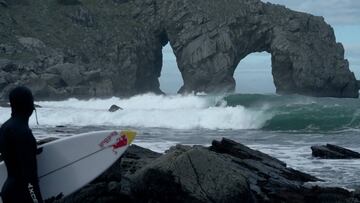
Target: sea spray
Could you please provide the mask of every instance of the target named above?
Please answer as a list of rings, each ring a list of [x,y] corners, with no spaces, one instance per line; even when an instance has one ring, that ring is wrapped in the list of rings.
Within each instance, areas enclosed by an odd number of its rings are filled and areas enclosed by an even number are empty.
[[[64,101],[55,101],[37,102],[42,108],[38,109],[39,123],[46,127],[59,125],[70,126],[121,126],[144,127],[153,127],[177,129],[194,129],[198,128],[211,129],[257,129],[261,128],[269,117],[263,113],[263,110],[256,111],[248,109],[240,105],[234,107],[219,103],[219,96],[200,96],[190,95],[184,96],[178,95],[170,96],[147,94],[124,99],[118,98],[82,100],[72,99]],[[0,108],[0,122],[4,122],[10,114],[10,109],[6,108]],[[124,109],[113,113],[107,111],[109,107],[114,104]],[[30,124],[33,126],[35,122],[33,116],[30,120]]]
[[[61,125],[68,126],[115,126],[154,127],[176,129],[231,129],[235,130],[248,129],[259,129],[269,131],[308,132],[323,132],[340,131],[350,129],[360,129],[360,103],[358,99],[317,98],[298,96],[256,95],[247,94],[233,95],[224,98],[220,96],[203,96],[189,95],[185,96],[177,95],[168,96],[162,95],[146,94],[124,99],[115,97],[104,99],[95,99],[87,100],[69,99],[65,101],[50,101],[36,102],[43,108],[38,108],[40,124],[45,127]],[[0,108],[0,124],[10,117],[10,108]],[[108,108],[115,104],[125,109],[112,113],[108,112]],[[30,124],[34,126],[36,122],[34,114],[30,120]]]

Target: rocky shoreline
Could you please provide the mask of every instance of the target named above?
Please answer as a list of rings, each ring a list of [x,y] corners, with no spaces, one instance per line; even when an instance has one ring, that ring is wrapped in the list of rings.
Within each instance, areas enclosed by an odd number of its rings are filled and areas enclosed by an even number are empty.
[[[259,151],[253,150],[241,144],[224,138],[220,141],[214,141],[210,147],[177,145],[171,148],[163,154],[158,153],[133,145],[128,149],[124,156],[102,175],[81,190],[66,198],[55,202],[68,203],[82,202],[95,203],[127,202],[131,203],[152,202],[165,203],[196,202],[228,203],[232,202],[265,203],[333,203],[337,202],[350,203],[360,202],[360,194],[340,188],[316,186],[316,182],[321,180],[308,174],[290,168],[283,162]]]

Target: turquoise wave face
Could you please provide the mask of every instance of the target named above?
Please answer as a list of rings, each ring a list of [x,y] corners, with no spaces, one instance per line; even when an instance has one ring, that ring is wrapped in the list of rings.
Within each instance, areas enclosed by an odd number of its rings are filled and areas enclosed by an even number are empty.
[[[336,131],[351,129],[360,129],[360,100],[358,99],[321,98],[316,98],[300,96],[285,96],[269,95],[247,94],[242,95],[231,95],[224,98],[228,106],[235,106],[240,105],[253,110],[262,111],[266,114],[270,114],[271,116],[261,129],[267,130],[282,131],[309,131],[313,132]]]

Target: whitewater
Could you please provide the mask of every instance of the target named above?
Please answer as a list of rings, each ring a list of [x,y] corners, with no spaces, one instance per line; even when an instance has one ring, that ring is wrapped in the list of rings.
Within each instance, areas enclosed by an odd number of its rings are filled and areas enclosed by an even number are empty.
[[[106,99],[94,99],[86,100],[70,99],[63,101],[37,101],[36,104],[40,106],[37,110],[39,125],[36,124],[34,113],[29,122],[34,134],[38,140],[49,137],[55,137],[60,138],[84,132],[108,129],[131,129],[137,131],[138,135],[135,144],[160,152],[163,152],[175,144],[196,145],[210,145],[212,140],[218,140],[224,137],[235,140],[253,148],[269,154],[285,162],[288,166],[315,175],[325,181],[316,184],[328,186],[338,186],[353,189],[359,188],[360,184],[359,175],[360,160],[324,160],[311,157],[311,145],[331,143],[342,146],[360,152],[360,105],[358,99],[313,98],[298,96],[252,95],[236,95],[222,96],[172,95],[168,96],[162,95],[146,94],[127,98],[114,97]],[[0,107],[0,123],[6,122],[10,115],[10,108]],[[124,109],[114,112],[108,112],[109,107],[114,104]]]
[[[72,126],[85,126],[89,125],[112,126],[152,127],[159,127],[177,129],[192,129],[196,128],[213,129],[256,129],[261,127],[266,120],[266,116],[261,112],[248,110],[241,106],[232,107],[222,106],[216,97],[180,96],[158,96],[150,94],[133,97],[128,99],[111,98],[102,100],[95,99],[84,101],[73,99],[57,102],[36,102],[42,107],[38,109],[38,114],[39,122],[44,126],[55,126],[59,125]],[[2,107],[1,111],[0,122],[4,122],[10,113],[10,109]],[[113,113],[108,112],[109,107],[114,104],[124,109]],[[34,115],[30,119],[30,125],[35,125],[36,121]]]

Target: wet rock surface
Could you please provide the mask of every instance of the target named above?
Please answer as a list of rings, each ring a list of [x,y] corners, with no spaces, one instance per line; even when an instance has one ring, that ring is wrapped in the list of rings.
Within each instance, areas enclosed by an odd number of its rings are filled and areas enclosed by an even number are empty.
[[[249,1],[245,0],[199,0],[195,1],[181,0],[166,1],[162,0],[113,0],[99,1],[81,0],[33,1],[21,0],[7,1],[1,0],[0,6],[0,98],[5,99],[10,89],[16,85],[27,85],[32,89],[37,99],[61,99],[71,97],[86,98],[93,97],[126,96],[147,92],[162,93],[159,86],[159,79],[162,67],[162,47],[169,42],[173,48],[184,83],[179,92],[232,92],[235,87],[234,72],[239,62],[249,54],[264,51],[272,55],[272,71],[277,92],[281,94],[290,94],[295,93],[314,96],[358,97],[358,84],[353,73],[349,69],[348,61],[344,57],[344,50],[342,45],[336,41],[333,29],[323,18],[304,13],[292,11],[282,6],[262,2],[258,0]]]
[[[102,202],[106,203],[115,202],[165,202],[250,202],[265,202],[274,203],[282,202],[311,203],[360,202],[357,194],[341,188],[323,188],[306,184],[305,183],[319,180],[315,177],[287,167],[285,163],[263,153],[251,149],[241,144],[230,140],[224,139],[220,141],[214,141],[211,147],[195,146],[191,147],[179,145],[172,147],[163,155],[134,145],[129,148],[121,160],[117,162],[106,172],[90,184],[74,194],[57,202],[67,203],[78,202]]]
[[[6,8],[7,6],[8,8],[8,3],[4,0],[0,0],[0,6],[2,6]]]
[[[359,159],[360,157],[360,153],[341,147],[335,145],[327,144],[325,145],[321,145],[313,146],[311,147],[312,153],[313,156],[316,157],[326,159]]]
[[[119,110],[124,110],[122,108],[116,105],[112,105],[108,110],[110,112],[115,112]]]

